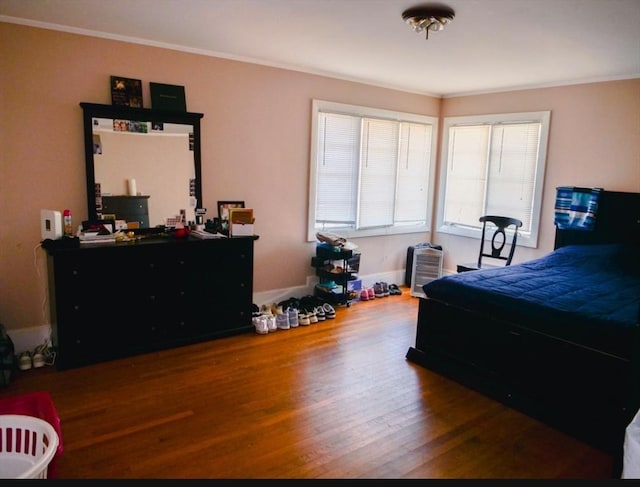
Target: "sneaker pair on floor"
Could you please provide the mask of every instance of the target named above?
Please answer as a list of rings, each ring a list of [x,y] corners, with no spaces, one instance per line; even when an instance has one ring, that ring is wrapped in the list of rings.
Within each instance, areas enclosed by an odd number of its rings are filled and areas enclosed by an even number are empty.
[[[390,286],[387,282],[383,281],[375,283],[373,287],[363,289],[360,294],[360,300],[363,301],[371,300],[377,298],[381,298],[386,297],[392,294],[397,294],[401,294],[401,291],[398,293],[394,290],[391,294],[391,286],[395,286],[395,289],[399,291],[398,286],[394,284]]]
[[[20,370],[28,370],[32,368],[39,368],[48,365],[52,365],[55,361],[55,353],[47,343],[45,343],[36,347],[33,352],[25,351],[20,354],[18,358],[18,366]]]
[[[294,328],[299,326],[299,313],[298,309],[291,307],[288,308],[281,311],[283,312],[278,311],[276,318],[276,322],[278,329],[287,329]]]
[[[328,303],[316,303],[308,309],[302,306],[297,299],[292,298],[286,302],[270,305],[263,305],[260,309],[254,304],[252,315],[252,321],[257,334],[266,334],[278,330],[286,330],[291,328],[295,328],[301,325],[306,326],[330,319],[334,319],[336,315],[335,308]],[[289,305],[284,309],[282,309],[284,304]],[[305,303],[306,306],[311,303]],[[296,304],[301,307],[294,306]]]
[[[375,293],[374,288],[366,288],[361,291],[360,298],[361,301],[366,301],[375,299]]]
[[[374,290],[375,297],[378,298],[386,297],[390,295],[388,283],[384,281],[380,281],[375,283],[373,288]]]

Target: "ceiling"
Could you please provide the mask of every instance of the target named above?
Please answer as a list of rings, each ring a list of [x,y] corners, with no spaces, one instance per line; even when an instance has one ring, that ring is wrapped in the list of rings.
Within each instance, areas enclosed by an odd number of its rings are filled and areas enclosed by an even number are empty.
[[[445,97],[467,94],[640,77],[640,0],[449,0],[444,3],[455,11],[455,18],[442,32],[431,32],[427,41],[424,33],[416,33],[401,19],[404,9],[429,2],[410,0],[0,0],[0,20],[175,49],[318,74],[411,92]]]

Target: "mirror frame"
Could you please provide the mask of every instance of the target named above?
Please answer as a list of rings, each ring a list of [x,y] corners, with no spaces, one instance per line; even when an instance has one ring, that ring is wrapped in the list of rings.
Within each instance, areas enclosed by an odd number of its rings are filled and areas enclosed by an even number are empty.
[[[93,118],[102,118],[121,119],[146,122],[157,122],[193,125],[193,154],[195,174],[195,188],[196,208],[203,208],[202,190],[201,155],[201,136],[200,121],[204,115],[199,113],[149,109],[112,105],[107,105],[82,102],[80,104],[83,110],[84,137],[86,172],[86,180],[88,220],[92,222],[98,221],[96,204],[94,155],[93,150]],[[151,230],[156,227],[140,228],[140,231]]]

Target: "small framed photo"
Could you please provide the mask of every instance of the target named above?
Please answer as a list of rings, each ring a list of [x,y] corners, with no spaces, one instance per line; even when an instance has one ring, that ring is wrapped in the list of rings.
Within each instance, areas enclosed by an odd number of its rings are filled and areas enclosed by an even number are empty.
[[[245,201],[218,201],[218,216],[221,222],[228,221],[229,217],[229,208],[245,208]]]

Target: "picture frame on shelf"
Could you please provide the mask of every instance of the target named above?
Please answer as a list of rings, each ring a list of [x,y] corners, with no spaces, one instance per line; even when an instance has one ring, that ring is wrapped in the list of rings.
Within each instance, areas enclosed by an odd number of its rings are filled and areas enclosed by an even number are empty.
[[[229,219],[229,209],[234,208],[245,208],[245,201],[218,201],[218,216],[221,221]]]
[[[173,111],[186,112],[186,106],[185,87],[181,85],[176,85],[153,82],[149,82],[150,87],[151,103],[153,109],[168,110]]]
[[[222,233],[227,233],[229,229],[229,209],[236,208],[245,208],[245,201],[218,201],[217,204],[218,212],[218,216]]]
[[[112,105],[121,106],[125,106],[135,108],[143,108],[142,81],[139,79],[110,75],[110,87],[111,91]]]

